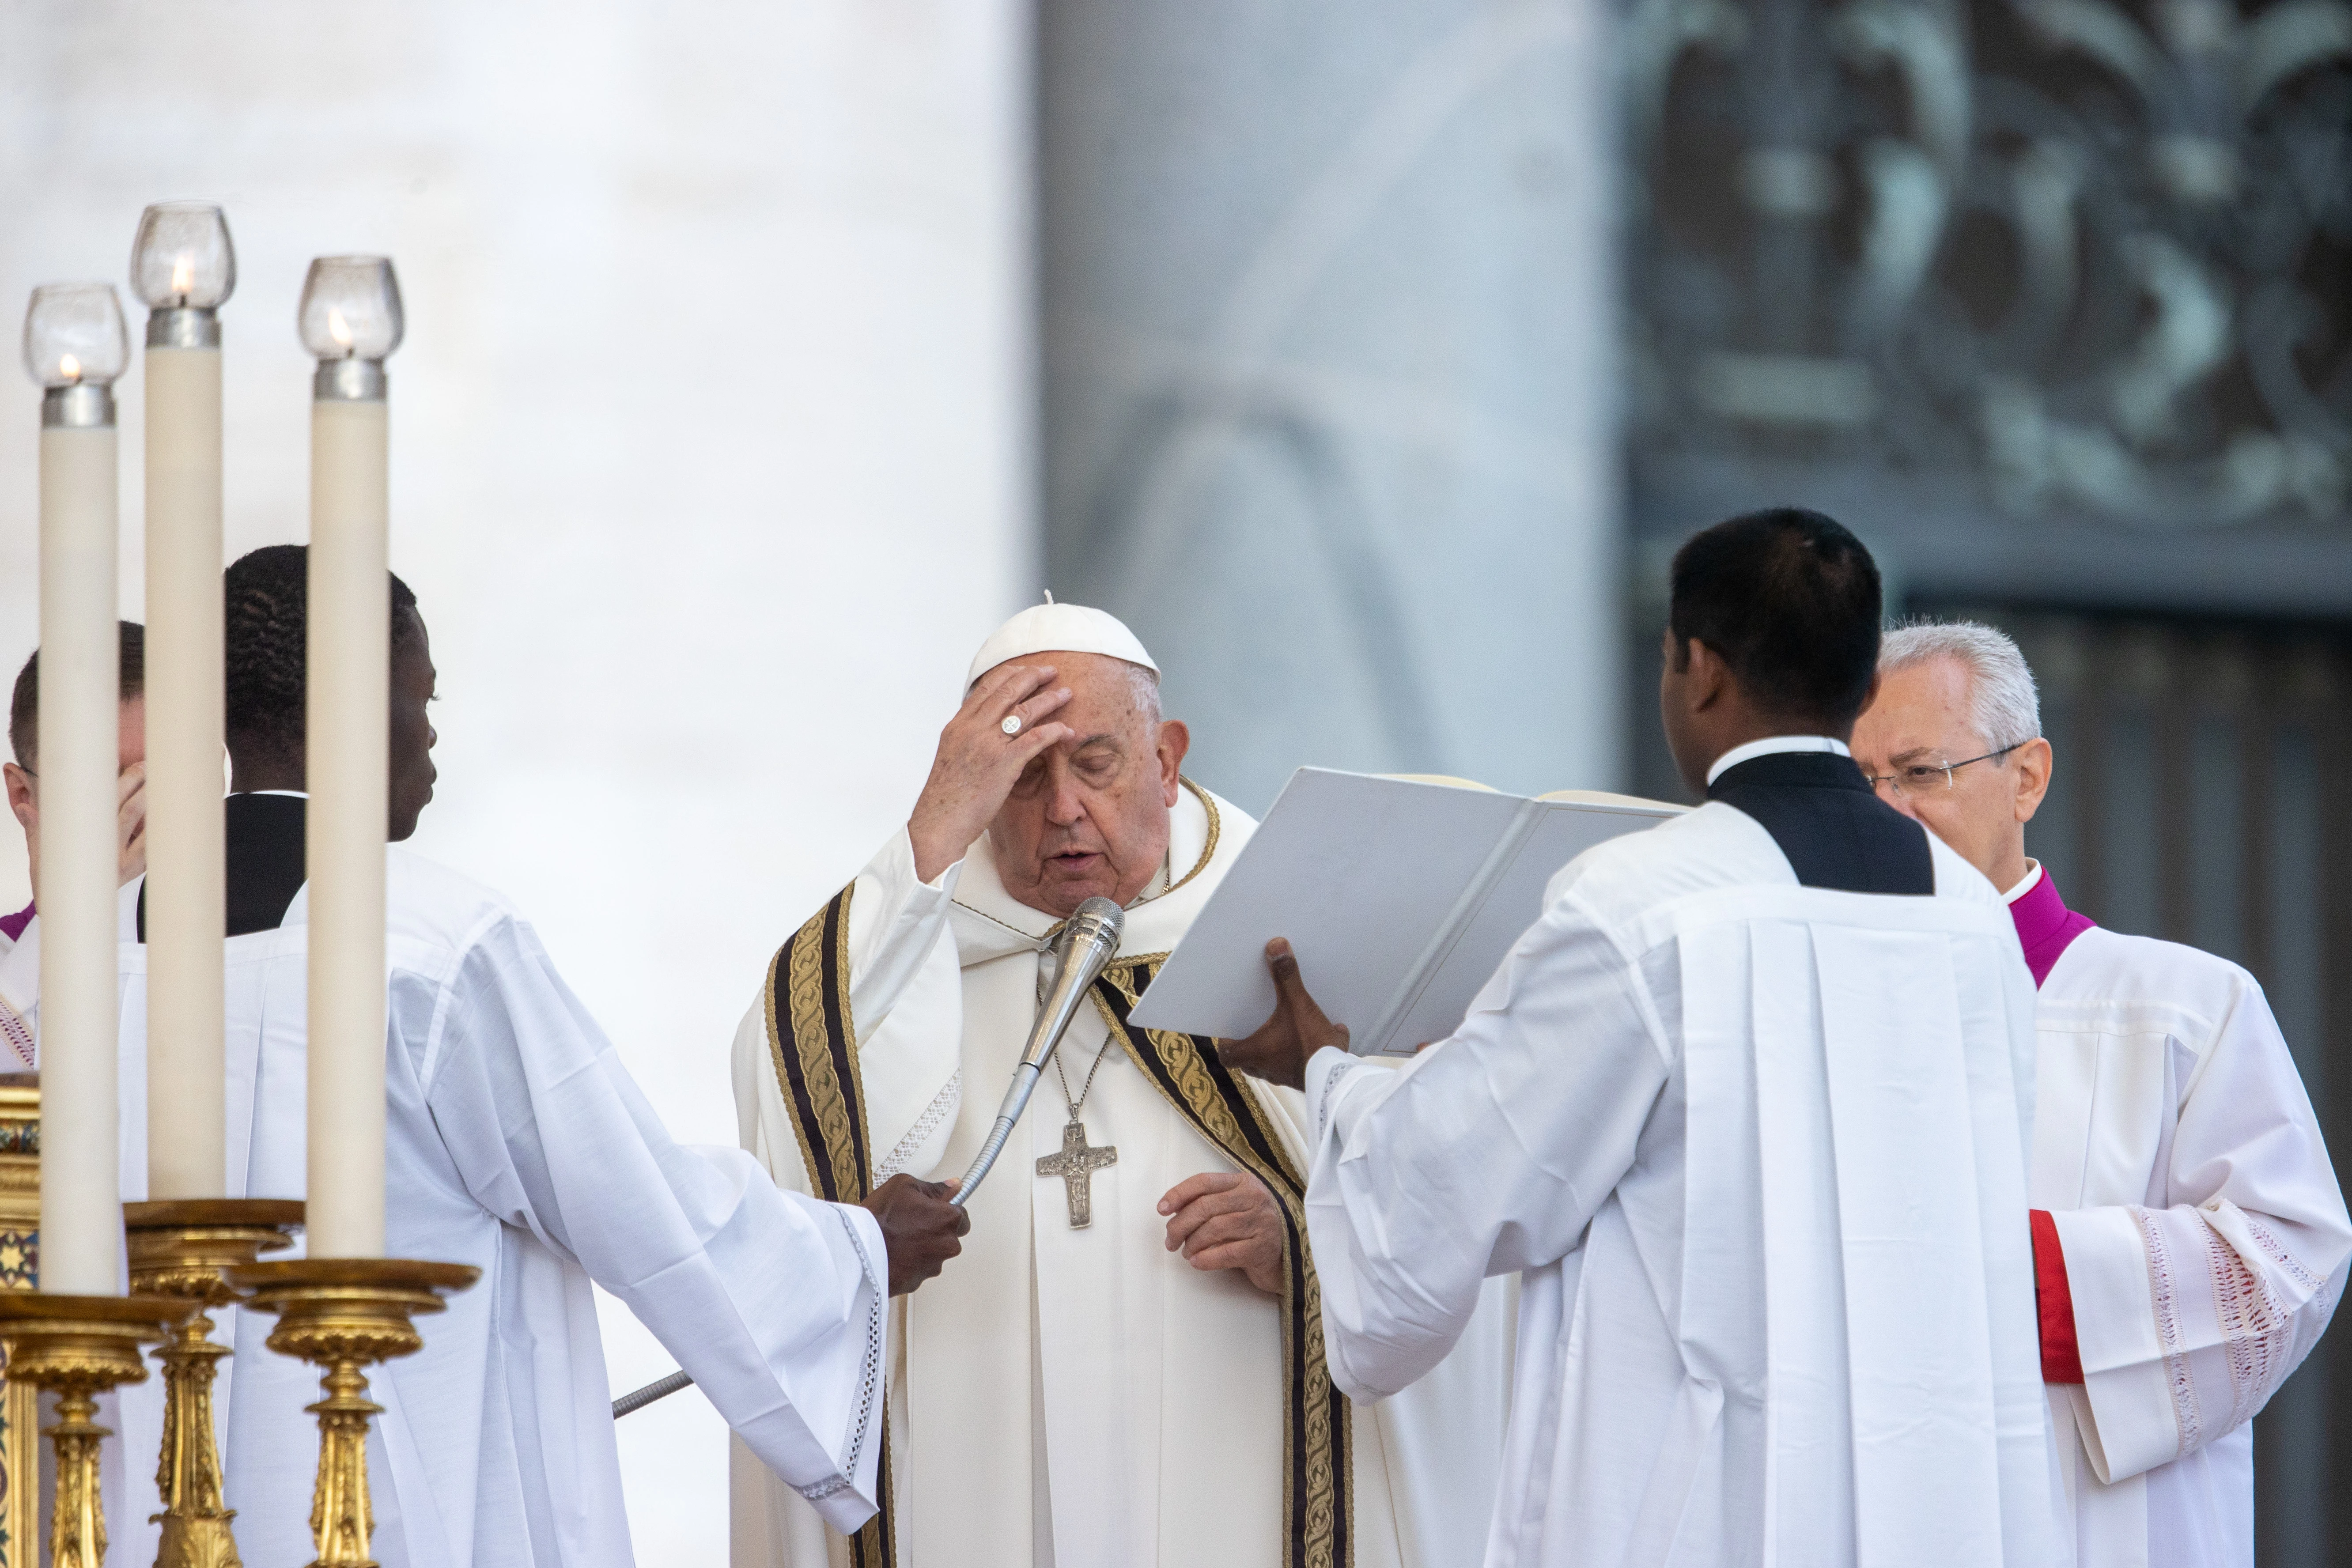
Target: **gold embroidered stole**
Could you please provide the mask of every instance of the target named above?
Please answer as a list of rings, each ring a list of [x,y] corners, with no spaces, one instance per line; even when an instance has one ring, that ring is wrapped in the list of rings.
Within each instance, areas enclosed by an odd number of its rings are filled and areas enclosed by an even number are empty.
[[[1173,1110],[1234,1165],[1260,1179],[1277,1200],[1286,1231],[1280,1312],[1284,1375],[1284,1568],[1352,1568],[1351,1419],[1348,1399],[1329,1382],[1318,1292],[1304,1218],[1305,1178],[1287,1153],[1258,1092],[1226,1068],[1207,1037],[1130,1028],[1128,1015],[1166,953],[1114,961],[1092,993],[1112,1035]],[[873,1163],[848,990],[847,931],[851,888],[844,888],[779,951],[769,970],[763,1007],[775,1071],[814,1194],[828,1202],[858,1203],[871,1191]],[[896,1535],[887,1417],[881,1453],[881,1510],[850,1542],[852,1568],[894,1568]]]
[[[1284,1568],[1349,1568],[1353,1563],[1349,1401],[1329,1381],[1322,1324],[1319,1286],[1309,1250],[1303,1208],[1305,1180],[1286,1152],[1258,1092],[1226,1068],[1208,1037],[1130,1027],[1128,1015],[1167,953],[1116,960],[1097,983],[1093,997],[1125,1051],[1178,1113],[1228,1160],[1262,1181],[1277,1200],[1285,1228],[1281,1328],[1284,1373]]]
[[[835,896],[779,950],[768,971],[763,1006],[772,1058],[814,1195],[829,1203],[857,1204],[871,1194],[873,1167],[855,1029],[849,1005],[848,921],[853,884]],[[851,1568],[895,1568],[895,1533],[892,1465],[886,1410],[878,1458],[879,1511],[849,1540]],[[887,1259],[875,1260],[887,1272]]]

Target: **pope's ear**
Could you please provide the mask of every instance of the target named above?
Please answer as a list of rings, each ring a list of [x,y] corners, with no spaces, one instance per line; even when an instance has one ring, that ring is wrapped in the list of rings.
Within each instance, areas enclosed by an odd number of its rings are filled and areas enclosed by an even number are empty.
[[[1156,748],[1166,805],[1171,808],[1177,804],[1181,790],[1180,776],[1182,761],[1189,751],[1189,729],[1182,721],[1162,721],[1159,729]]]

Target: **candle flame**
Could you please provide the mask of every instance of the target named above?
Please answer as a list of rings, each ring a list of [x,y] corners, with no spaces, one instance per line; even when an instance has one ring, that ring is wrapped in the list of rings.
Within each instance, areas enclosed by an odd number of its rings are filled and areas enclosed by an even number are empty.
[[[184,301],[194,289],[194,270],[193,258],[183,254],[174,262],[172,278],[171,292]]]
[[[78,383],[81,375],[81,365],[77,356],[68,353],[61,356],[59,362],[59,372],[69,383]]]
[[[327,314],[327,323],[329,333],[335,342],[348,354],[353,349],[354,338],[344,318],[339,309],[330,306]]]

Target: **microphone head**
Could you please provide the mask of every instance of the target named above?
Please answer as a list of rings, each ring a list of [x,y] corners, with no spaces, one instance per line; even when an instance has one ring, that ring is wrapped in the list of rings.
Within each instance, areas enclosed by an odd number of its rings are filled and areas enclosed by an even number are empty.
[[[1084,938],[1091,938],[1100,934],[1115,949],[1123,931],[1124,910],[1112,900],[1097,896],[1084,900],[1069,919],[1066,932]]]

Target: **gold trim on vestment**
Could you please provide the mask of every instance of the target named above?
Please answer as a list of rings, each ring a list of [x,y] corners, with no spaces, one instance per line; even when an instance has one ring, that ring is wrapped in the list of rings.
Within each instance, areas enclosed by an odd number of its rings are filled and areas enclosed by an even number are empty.
[[[849,993],[849,918],[854,882],[835,895],[783,945],[769,965],[762,1008],[779,1091],[815,1197],[854,1205],[870,1195],[873,1184],[872,1155]],[[846,1541],[852,1568],[892,1568],[896,1536],[893,1465],[886,1414],[877,1461],[878,1513]]]
[[[1180,784],[1193,795],[1204,808],[1207,817],[1207,834],[1200,857],[1184,877],[1173,882],[1160,897],[1166,897],[1190,882],[1211,864],[1219,844],[1221,834],[1221,817],[1214,801],[1211,795],[1189,778],[1180,773]]]
[[[1226,1158],[1261,1181],[1276,1200],[1286,1226],[1281,1321],[1285,1385],[1284,1465],[1285,1568],[1350,1568],[1352,1562],[1352,1436],[1348,1399],[1330,1385],[1318,1282],[1308,1245],[1304,1210],[1305,1182],[1256,1087],[1215,1061],[1213,1044],[1203,1037],[1166,1031],[1131,1029],[1125,1019],[1166,952],[1117,959],[1107,969],[1092,995],[1110,1032],[1148,1080]]]

